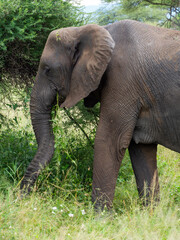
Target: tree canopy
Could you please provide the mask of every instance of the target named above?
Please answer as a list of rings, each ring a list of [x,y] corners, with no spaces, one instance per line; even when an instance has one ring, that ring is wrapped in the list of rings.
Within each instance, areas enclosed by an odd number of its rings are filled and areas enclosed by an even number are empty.
[[[99,12],[98,21],[101,24],[105,24],[119,20],[127,18],[136,20],[145,22],[144,21],[155,24],[163,25],[166,27],[180,28],[180,4],[179,0],[124,0],[104,0],[103,2],[109,3],[113,3],[110,8],[106,9],[104,9]]]

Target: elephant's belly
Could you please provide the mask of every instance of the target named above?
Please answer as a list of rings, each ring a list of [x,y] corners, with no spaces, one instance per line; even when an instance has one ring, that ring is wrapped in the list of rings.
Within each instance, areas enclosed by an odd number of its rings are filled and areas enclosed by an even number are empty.
[[[145,119],[143,119],[139,118],[135,127],[133,135],[133,139],[137,144],[140,143],[146,144],[155,143],[157,142],[155,130],[155,128],[151,122],[145,121]]]
[[[163,125],[165,126],[162,130],[162,134],[159,136],[158,143],[170,149],[180,153],[180,117],[178,118],[171,118],[169,125],[167,120],[165,124]]]
[[[154,120],[153,115],[150,111],[145,109],[141,109],[141,111],[137,121],[136,124],[133,134],[133,139],[138,145],[138,143],[142,143],[147,144],[154,143],[157,141],[156,136],[156,130],[155,128],[156,124]]]
[[[133,139],[137,144],[139,143],[148,144],[155,143],[160,144],[168,148],[177,152],[180,152],[180,113],[176,112],[178,114],[170,114],[173,112],[163,114],[161,117],[156,117],[160,115],[159,114],[157,115],[154,111],[152,112],[141,112],[141,113],[137,121],[133,134]]]

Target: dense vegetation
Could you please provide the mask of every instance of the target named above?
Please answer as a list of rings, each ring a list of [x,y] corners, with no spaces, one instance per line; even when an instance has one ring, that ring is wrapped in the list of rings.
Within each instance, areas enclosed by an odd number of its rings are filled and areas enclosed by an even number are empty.
[[[179,233],[178,217],[179,218],[178,206],[180,199],[180,188],[178,163],[180,159],[180,155],[162,147],[158,147],[158,162],[161,190],[161,202],[155,207],[153,201],[148,208],[144,208],[139,201],[134,176],[127,151],[121,167],[117,183],[113,213],[109,216],[105,211],[99,216],[94,215],[91,200],[93,150],[94,138],[99,117],[99,105],[90,110],[86,109],[81,101],[76,107],[66,111],[55,106],[52,113],[53,117],[53,130],[55,134],[55,154],[50,164],[39,177],[32,194],[24,199],[20,199],[19,185],[27,166],[36,152],[37,146],[31,124],[29,112],[29,102],[32,83],[43,47],[49,32],[54,29],[70,26],[79,26],[87,23],[89,19],[104,24],[110,23],[121,19],[128,18],[149,22],[154,25],[163,24],[167,27],[174,27],[173,21],[178,23],[179,9],[175,4],[171,24],[167,24],[166,13],[173,9],[169,4],[177,1],[164,1],[166,5],[152,5],[152,1],[118,1],[116,7],[107,12],[98,11],[91,18],[84,13],[81,7],[73,5],[73,1],[49,0],[15,0],[1,0],[0,5],[0,129],[0,239],[108,239],[178,239]],[[136,8],[131,9],[130,3],[136,4]]]

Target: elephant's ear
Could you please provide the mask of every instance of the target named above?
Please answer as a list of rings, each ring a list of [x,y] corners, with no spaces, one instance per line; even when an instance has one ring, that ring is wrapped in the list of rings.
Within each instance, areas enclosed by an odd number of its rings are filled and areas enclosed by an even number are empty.
[[[77,102],[86,97],[93,91],[97,89],[100,83],[102,76],[104,73],[110,60],[115,44],[110,34],[104,28],[97,25],[86,25],[86,26],[75,28],[69,28],[69,32],[67,35],[71,35],[71,31],[73,35],[73,43],[72,43],[74,50],[72,62],[74,64],[71,78],[70,87],[69,93],[61,107],[70,107],[76,104]]]

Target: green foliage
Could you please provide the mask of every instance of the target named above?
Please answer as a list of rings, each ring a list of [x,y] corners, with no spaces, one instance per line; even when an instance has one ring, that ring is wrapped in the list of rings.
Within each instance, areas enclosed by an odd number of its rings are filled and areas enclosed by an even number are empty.
[[[11,182],[11,184],[16,184],[20,181],[23,176],[23,172],[25,171],[28,164],[32,159],[37,149],[37,146],[35,142],[34,134],[31,132],[29,132],[24,129],[19,130],[15,130],[14,128],[3,130],[1,131],[0,140],[0,153],[1,157],[0,166],[1,177],[2,178],[6,179],[7,182]],[[2,181],[3,183],[5,183],[1,180],[1,190],[7,188],[3,187]],[[17,124],[16,127],[18,126]]]
[[[0,5],[0,49],[1,53],[0,60],[0,72],[7,75],[7,73],[14,77],[19,75],[24,77],[24,75],[29,76],[35,76],[39,60],[47,38],[50,32],[55,29],[71,26],[78,26],[85,23],[84,13],[82,12],[82,8],[72,5],[71,1],[55,0],[37,0],[33,1],[29,0],[1,0]]]
[[[100,10],[100,15],[97,21],[101,24],[107,24],[108,22],[112,22],[126,18],[155,24],[164,25],[165,27],[172,28],[180,28],[180,9],[179,0],[163,0],[165,1],[157,0],[140,0],[142,1],[136,0],[106,0],[103,2],[110,3],[114,3],[114,6],[112,5],[111,9],[102,11],[102,13]]]
[[[87,193],[91,190],[92,176],[92,169],[93,149],[88,144],[80,132],[71,130],[71,133],[65,133],[61,126],[57,128],[55,125],[54,130],[56,142],[55,146],[56,150],[53,158],[50,164],[41,174],[36,184],[37,190],[41,192],[50,190],[58,195],[59,189],[65,189],[66,192],[70,190],[78,189],[82,190],[86,189]],[[28,165],[33,158],[37,150],[37,145],[33,132],[25,129],[16,130],[14,128],[1,131],[0,140],[0,152],[1,158],[0,165],[1,179],[0,190],[6,191],[7,186],[6,182],[15,186],[19,184],[26,170]],[[17,124],[15,128],[19,128]]]
[[[0,82],[0,129],[2,129],[6,127],[8,129],[16,126],[19,122],[21,120],[22,114],[24,114],[26,118],[30,117],[29,112],[29,105],[31,88],[21,88],[17,88],[13,86],[10,82],[6,81],[7,82]]]
[[[180,9],[179,0],[163,0],[165,1],[157,0],[140,0],[142,1],[136,0],[129,0],[131,1],[122,0],[122,6],[126,11],[130,11],[135,13],[139,8],[143,7],[144,9],[150,6],[156,9],[163,10],[164,10],[165,14],[165,19],[162,19],[161,26],[162,24],[166,27],[171,28],[180,28],[180,17],[179,19]],[[160,17],[160,13],[157,12],[156,15],[157,16],[159,15]]]
[[[49,166],[42,173],[37,183],[37,187],[40,191],[44,191],[49,186],[59,186],[67,190],[76,188],[90,190],[92,182],[92,164],[94,139],[96,128],[99,108],[97,107],[89,113],[81,101],[78,105],[70,110],[57,110],[58,106],[55,107],[52,113],[53,117],[53,130],[55,137],[55,146],[56,150],[53,158]],[[0,170],[4,172],[3,177],[8,182],[18,184],[21,180],[29,163],[33,158],[37,149],[36,141],[32,129],[30,120],[29,107],[30,94],[26,91],[17,89],[7,84],[1,84],[0,87],[1,92],[0,113],[3,117],[1,122],[0,149],[0,155],[3,160],[0,164]],[[4,94],[8,88],[8,95]],[[12,159],[10,163],[8,159]],[[55,192],[59,190],[55,188]],[[64,184],[64,179],[66,180]]]
[[[160,24],[166,20],[166,13],[167,11],[163,9],[151,6],[139,6],[135,8],[136,10],[129,8],[125,5],[119,4],[115,4],[110,7],[103,8],[99,10],[98,14],[97,21],[100,25],[104,25],[110,23],[111,23],[125,19],[130,19],[153,24]]]

